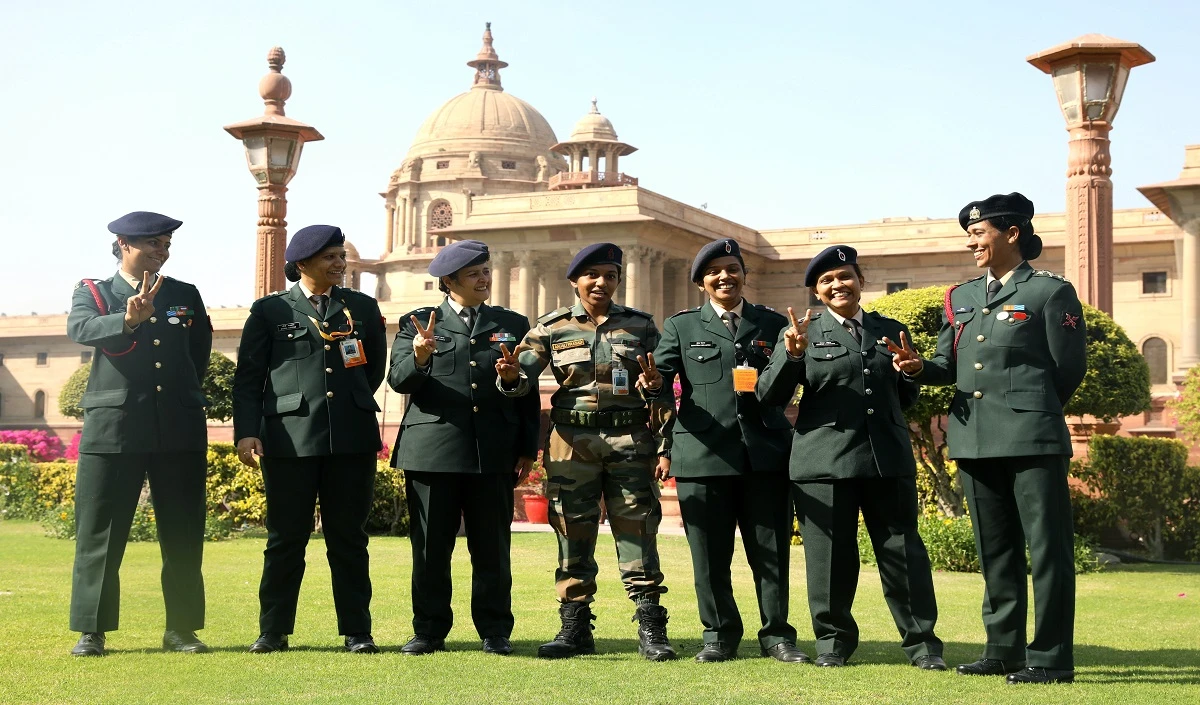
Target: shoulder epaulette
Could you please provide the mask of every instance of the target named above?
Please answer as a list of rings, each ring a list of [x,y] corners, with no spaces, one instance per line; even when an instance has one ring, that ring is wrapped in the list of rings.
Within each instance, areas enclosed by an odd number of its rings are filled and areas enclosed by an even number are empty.
[[[538,323],[544,324],[552,322],[568,316],[571,311],[571,307],[562,307],[541,316],[537,319]]]
[[[514,310],[501,306],[489,304],[488,305],[491,309],[499,312],[524,317],[523,315]]]
[[[625,310],[636,315],[644,317],[648,319],[653,319],[653,315],[649,313],[642,311],[638,309],[626,306]]]
[[[768,312],[777,316],[781,318],[786,318],[786,316],[778,311],[772,307],[762,304],[752,304],[753,308],[759,310]]]
[[[694,308],[684,309],[679,311],[671,316],[669,317],[672,318],[685,314],[699,312],[704,306],[698,306]]]
[[[258,299],[258,301],[261,301],[286,294],[288,290],[282,290],[280,291],[272,292]]]
[[[809,320],[811,321],[819,319],[822,315],[822,312],[815,312],[810,315]]]
[[[417,309],[416,309],[409,312],[402,317],[406,320],[410,316],[414,316],[420,314],[431,312],[437,310],[437,307],[422,307]]]
[[[963,282],[964,284],[980,280],[985,278],[987,274],[984,274],[968,280],[965,282]]]
[[[1036,270],[1033,272],[1033,276],[1038,276],[1049,277],[1054,278],[1067,283],[1071,283],[1066,278],[1058,274],[1052,272],[1048,270]]]

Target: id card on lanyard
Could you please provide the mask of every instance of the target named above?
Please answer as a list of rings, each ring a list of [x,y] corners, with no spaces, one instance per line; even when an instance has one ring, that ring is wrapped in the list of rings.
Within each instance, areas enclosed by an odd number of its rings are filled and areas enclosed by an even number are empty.
[[[758,370],[747,363],[743,363],[734,368],[732,372],[734,390],[739,393],[754,392],[758,378]]]

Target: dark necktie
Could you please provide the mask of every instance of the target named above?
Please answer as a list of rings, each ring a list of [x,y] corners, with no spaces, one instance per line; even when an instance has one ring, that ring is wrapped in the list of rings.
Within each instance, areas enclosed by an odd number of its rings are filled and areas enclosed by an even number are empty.
[[[313,295],[310,299],[311,302],[318,314],[318,318],[324,319],[326,314],[327,309],[328,295]]]
[[[732,335],[736,336],[738,321],[738,317],[736,313],[730,312],[726,312],[721,315],[722,320],[729,331]]]
[[[861,344],[862,339],[859,322],[855,319],[846,319],[845,324],[848,331],[855,341]]]
[[[474,307],[464,307],[461,312],[465,324],[469,332],[473,331],[476,314]]]
[[[1004,287],[1001,281],[997,279],[993,279],[987,286],[988,297],[988,301],[991,301],[999,292]]]

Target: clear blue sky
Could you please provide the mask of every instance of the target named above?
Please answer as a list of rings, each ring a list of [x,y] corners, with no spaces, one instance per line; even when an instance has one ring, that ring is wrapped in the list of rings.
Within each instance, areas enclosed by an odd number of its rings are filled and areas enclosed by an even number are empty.
[[[308,146],[289,193],[289,230],[318,222],[340,224],[367,258],[381,252],[385,217],[380,193],[425,116],[468,86],[485,20],[492,22],[506,90],[536,106],[563,138],[595,95],[623,138],[641,149],[621,165],[647,188],[758,229],[859,222],[891,215],[952,217],[965,202],[1001,191],[1022,190],[1044,211],[1062,211],[1067,136],[1049,78],[1025,63],[1024,57],[1089,31],[1139,42],[1157,56],[1157,63],[1134,70],[1112,134],[1116,207],[1146,206],[1135,187],[1177,177],[1186,144],[1199,142],[1200,1],[1091,2],[1091,15],[1066,2],[585,2],[192,2],[8,2],[0,22],[3,109],[0,113],[0,224],[12,268],[0,310],[8,314],[63,312],[78,278],[112,275],[107,222],[130,210],[155,210],[183,220],[166,273],[197,284],[210,306],[251,303],[257,196],[240,146],[221,126],[262,113],[257,87],[270,46],[283,45],[294,90],[287,114],[317,127],[327,139]]]

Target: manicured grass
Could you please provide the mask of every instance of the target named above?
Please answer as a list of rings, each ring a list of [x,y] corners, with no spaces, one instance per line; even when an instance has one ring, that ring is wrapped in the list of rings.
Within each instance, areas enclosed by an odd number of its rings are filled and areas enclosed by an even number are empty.
[[[1001,679],[920,672],[906,664],[874,570],[864,567],[856,604],[863,642],[848,668],[827,670],[760,659],[754,638],[757,616],[749,573],[739,553],[733,576],[749,637],[735,663],[700,665],[691,661],[700,644],[687,544],[680,536],[659,539],[670,592],[663,601],[671,611],[670,633],[684,660],[656,665],[637,658],[632,608],[619,587],[610,537],[602,536],[596,656],[550,663],[533,657],[536,647],[558,630],[553,590],[554,542],[549,534],[517,534],[513,541],[517,654],[506,659],[482,654],[469,618],[469,561],[463,544],[456,555],[454,603],[459,620],[449,638],[450,653],[406,658],[395,651],[410,635],[408,539],[373,538],[374,636],[385,652],[377,657],[344,654],[336,633],[329,578],[320,540],[313,540],[292,652],[257,657],[244,651],[257,634],[257,592],[263,540],[246,538],[207,545],[208,626],[201,634],[215,653],[193,656],[159,652],[163,621],[157,544],[130,544],[123,569],[123,629],[109,634],[110,657],[78,660],[67,655],[77,636],[66,629],[73,543],[44,537],[37,524],[0,521],[0,703],[393,703],[670,703],[1200,703],[1200,570],[1192,567],[1135,566],[1079,577],[1077,643],[1078,682],[1071,686],[1006,686]],[[980,621],[981,577],[941,573],[936,578],[941,617],[938,627],[950,665],[975,659],[984,637]],[[812,655],[803,576],[803,552],[797,547],[792,558],[792,615],[801,633],[801,646]]]

